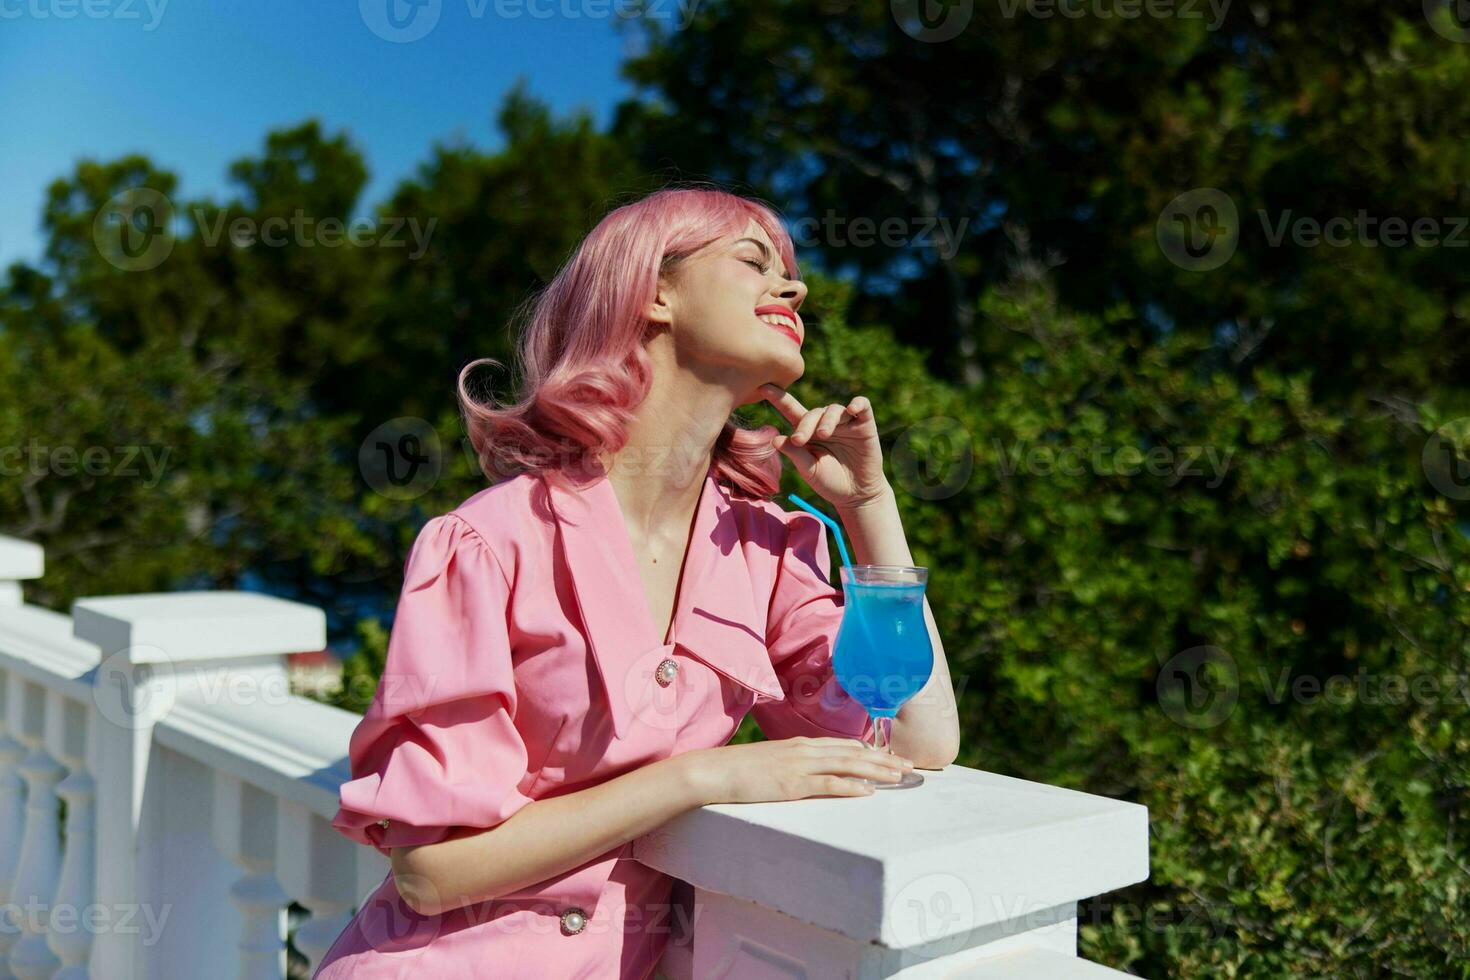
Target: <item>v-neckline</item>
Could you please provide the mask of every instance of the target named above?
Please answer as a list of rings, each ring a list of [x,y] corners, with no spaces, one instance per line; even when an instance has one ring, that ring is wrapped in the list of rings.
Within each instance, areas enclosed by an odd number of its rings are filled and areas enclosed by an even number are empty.
[[[709,491],[714,468],[712,463],[707,469],[701,481],[701,488],[691,515],[667,626],[659,640],[660,646],[667,646],[675,642],[676,629],[685,595],[685,583],[700,524],[700,517],[706,504],[705,498]],[[611,498],[628,557],[631,561],[645,611],[654,635],[658,637],[658,622],[644,583],[643,573],[621,504],[610,478],[605,473],[599,478],[606,483],[605,488]]]

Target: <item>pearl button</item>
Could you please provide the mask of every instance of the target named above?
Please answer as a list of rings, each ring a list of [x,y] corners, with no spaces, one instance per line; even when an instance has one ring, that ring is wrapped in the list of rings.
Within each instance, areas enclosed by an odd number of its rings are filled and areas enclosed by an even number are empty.
[[[586,913],[581,908],[571,908],[562,913],[561,920],[563,928],[570,934],[578,934],[585,928],[587,921]]]
[[[673,681],[677,674],[678,670],[678,665],[676,661],[666,657],[658,666],[656,672],[656,678],[660,684],[666,686]]]

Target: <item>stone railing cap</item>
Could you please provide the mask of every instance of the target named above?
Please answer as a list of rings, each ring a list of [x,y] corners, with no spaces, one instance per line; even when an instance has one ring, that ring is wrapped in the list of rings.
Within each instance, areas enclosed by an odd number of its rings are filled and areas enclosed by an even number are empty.
[[[123,650],[133,650],[129,659],[136,663],[166,661],[174,663],[284,654],[322,649],[326,640],[325,614],[318,607],[257,593],[238,591],[184,591],[178,592],[78,598],[72,609],[75,636],[97,645],[105,657]]]
[[[16,581],[42,578],[44,571],[44,548],[33,542],[0,534],[0,581]]]
[[[921,771],[927,783],[914,789],[879,791],[868,797],[815,798],[782,802],[706,806],[685,814],[636,842],[633,854],[639,861],[705,889],[750,901],[847,936],[893,948],[913,948],[968,930],[1030,915],[1143,880],[1148,876],[1148,810],[1141,805],[952,765],[941,771]]]

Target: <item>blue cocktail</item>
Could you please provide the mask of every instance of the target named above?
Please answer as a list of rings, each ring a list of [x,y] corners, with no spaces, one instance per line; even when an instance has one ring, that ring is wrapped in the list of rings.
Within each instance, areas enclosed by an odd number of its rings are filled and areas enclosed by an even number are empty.
[[[866,708],[873,720],[871,739],[865,744],[877,750],[890,752],[891,723],[901,706],[920,691],[928,681],[933,669],[933,649],[924,613],[924,602],[928,568],[896,565],[843,565],[839,570],[844,596],[844,613],[835,642],[832,663],[838,683],[854,699]],[[923,784],[923,778],[911,771],[899,784],[862,780],[876,788],[904,788]]]

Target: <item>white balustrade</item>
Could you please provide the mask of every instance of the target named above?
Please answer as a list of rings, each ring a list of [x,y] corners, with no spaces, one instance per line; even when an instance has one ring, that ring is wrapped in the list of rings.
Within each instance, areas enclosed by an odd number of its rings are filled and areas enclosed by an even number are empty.
[[[913,980],[1005,977],[1016,962],[1063,962],[1079,976],[1121,974],[1077,959],[1076,902],[1145,879],[1148,872],[1148,811],[1142,806],[959,766],[937,771],[921,771],[926,783],[911,789],[880,790],[868,797],[707,806],[683,815],[635,842],[634,858],[694,885],[692,976],[777,976],[798,978],[897,977]],[[1074,976],[1045,970],[1033,976]]]
[[[348,841],[330,826],[357,716],[290,693],[284,655],[323,647],[326,626],[320,609],[240,591],[82,598],[69,616],[23,603],[20,583],[43,572],[41,549],[0,536],[0,897],[13,920],[0,933],[0,980],[130,980],[211,977],[277,980],[286,976],[287,907],[294,901],[309,914],[295,926],[294,943],[312,971],[389,868],[381,853]],[[1147,811],[1141,806],[952,766],[913,790],[883,791],[866,798],[705,807],[682,816],[634,843],[635,857],[688,883],[693,941],[669,947],[659,975],[674,980],[702,977],[1100,978],[1119,974],[1076,957],[1076,902],[1147,877]]]

